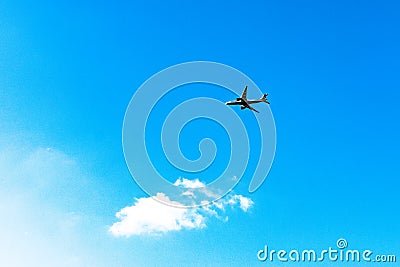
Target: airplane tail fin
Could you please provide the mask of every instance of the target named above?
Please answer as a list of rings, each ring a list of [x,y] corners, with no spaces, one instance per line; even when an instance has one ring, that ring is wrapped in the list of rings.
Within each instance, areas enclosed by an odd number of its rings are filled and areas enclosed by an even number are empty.
[[[269,104],[271,103],[267,100],[268,92],[266,95],[265,93],[261,99],[262,101],[268,104]]]

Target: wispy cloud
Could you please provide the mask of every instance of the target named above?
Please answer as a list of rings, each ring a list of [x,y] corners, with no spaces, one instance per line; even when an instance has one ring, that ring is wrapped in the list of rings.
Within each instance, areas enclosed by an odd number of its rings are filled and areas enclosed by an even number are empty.
[[[161,192],[157,194],[157,198],[161,199],[165,202],[169,202],[173,205],[168,205],[161,203],[150,197],[137,198],[132,206],[127,206],[115,214],[119,221],[114,223],[109,229],[110,233],[117,237],[129,237],[135,235],[160,235],[171,231],[175,231],[206,228],[209,217],[213,217],[225,221],[229,220],[225,213],[226,207],[238,207],[245,212],[255,203],[250,199],[241,195],[232,194],[232,193],[217,201],[204,206],[189,208],[178,208],[173,206],[180,206],[179,203],[175,203],[168,198],[165,194]],[[180,178],[173,183],[175,185],[190,189],[203,187],[206,185],[197,179],[191,180],[184,178]],[[189,197],[194,197],[192,191],[187,191]]]
[[[87,266],[93,257],[88,255],[89,250],[83,247],[81,234],[83,230],[93,226],[79,205],[73,205],[88,199],[87,194],[77,192],[77,188],[86,192],[88,188],[85,184],[85,174],[80,168],[77,160],[59,150],[52,148],[34,148],[18,145],[0,145],[0,214],[7,214],[0,221],[0,257],[3,266]]]

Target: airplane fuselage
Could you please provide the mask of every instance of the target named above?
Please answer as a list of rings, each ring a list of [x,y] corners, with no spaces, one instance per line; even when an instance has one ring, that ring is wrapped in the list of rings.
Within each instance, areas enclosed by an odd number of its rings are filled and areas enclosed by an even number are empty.
[[[251,104],[263,102],[264,101],[259,99],[253,100],[245,100],[241,98],[237,98],[236,101],[229,101],[225,104],[228,105],[240,105]]]

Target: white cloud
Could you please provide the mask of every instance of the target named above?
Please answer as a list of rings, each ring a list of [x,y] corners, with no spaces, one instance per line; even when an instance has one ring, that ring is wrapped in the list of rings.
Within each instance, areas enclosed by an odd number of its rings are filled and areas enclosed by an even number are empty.
[[[174,183],[175,186],[182,186],[180,187],[191,189],[205,187],[206,185],[202,182],[197,179],[191,180],[184,178],[178,178]]]
[[[120,220],[114,223],[109,229],[110,233],[116,237],[149,234],[150,235],[157,235],[164,234],[171,231],[179,231],[185,229],[196,229],[205,228],[208,219],[212,217],[225,221],[228,221],[228,216],[221,216],[225,211],[228,206],[232,207],[239,206],[245,213],[254,203],[251,199],[240,195],[230,194],[219,200],[208,205],[191,208],[178,208],[173,206],[180,206],[180,203],[171,201],[164,193],[158,193],[157,198],[174,205],[168,205],[161,203],[150,197],[145,197],[136,199],[134,204],[121,209],[115,216]],[[189,180],[184,178],[180,178],[173,184],[187,188],[197,188],[205,185],[197,179],[193,180]],[[195,197],[193,194],[189,197]]]
[[[136,199],[136,200],[133,206],[129,206],[124,208],[116,214],[116,217],[122,221],[113,224],[109,229],[112,234],[116,236],[125,236],[138,235],[146,233],[151,234],[158,234],[170,231],[177,231],[182,229],[205,228],[205,217],[194,210],[196,209],[190,209],[178,208],[161,203],[150,197]],[[167,196],[159,192],[156,197],[170,202]]]
[[[247,211],[249,208],[249,207],[253,205],[255,203],[249,198],[245,197],[241,195],[235,195],[235,198],[239,200],[240,207],[243,211]]]

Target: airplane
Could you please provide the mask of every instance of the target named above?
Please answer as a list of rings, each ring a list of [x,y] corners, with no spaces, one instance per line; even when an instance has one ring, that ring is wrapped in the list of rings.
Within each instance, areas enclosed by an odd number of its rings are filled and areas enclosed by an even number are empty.
[[[252,104],[263,102],[270,104],[267,99],[268,94],[264,94],[262,98],[261,99],[249,100],[247,98],[247,90],[248,86],[246,86],[240,98],[236,98],[236,100],[227,102],[224,104],[229,105],[241,105],[241,110],[248,108],[249,109],[258,113],[259,113],[259,111],[253,108],[251,105]]]

